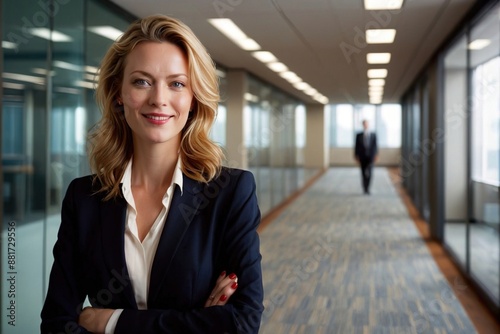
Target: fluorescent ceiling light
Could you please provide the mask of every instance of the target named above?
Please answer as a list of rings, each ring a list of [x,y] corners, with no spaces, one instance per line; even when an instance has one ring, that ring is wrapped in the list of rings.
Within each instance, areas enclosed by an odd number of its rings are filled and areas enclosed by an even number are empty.
[[[252,54],[255,58],[264,63],[275,62],[279,60],[270,52],[268,51],[255,51],[257,52],[253,52]]]
[[[403,3],[403,0],[364,0],[364,6],[366,10],[396,10],[401,8]]]
[[[311,86],[305,82],[298,82],[293,85],[296,89],[301,90],[303,91],[311,88]]]
[[[45,84],[45,78],[43,77],[33,76],[15,73],[11,73],[5,72],[2,75],[3,78],[13,80],[19,81],[28,82],[36,84],[43,85]]]
[[[327,105],[325,104],[328,104],[329,100],[327,97],[319,93],[315,95],[314,98],[317,102]]]
[[[369,69],[367,72],[368,79],[369,78],[386,78],[388,73],[387,69]]]
[[[311,88],[304,90],[304,93],[311,96],[316,95],[314,94],[318,93],[316,89],[311,87]]]
[[[369,94],[367,94],[371,97],[369,98],[382,98],[383,94],[383,92],[369,92]]]
[[[2,48],[9,49],[17,49],[18,45],[15,43],[7,41],[2,41]]]
[[[385,84],[385,80],[383,79],[369,79],[368,81],[368,85],[371,86],[384,86]]]
[[[209,23],[211,24],[223,34],[235,43],[241,48],[248,51],[252,51],[259,50],[260,46],[252,39],[246,36],[246,35],[231,19],[223,18],[217,19],[208,19]]]
[[[110,26],[96,26],[92,27],[88,27],[88,30],[96,34],[114,41],[118,39],[123,33],[122,31],[114,27]]]
[[[367,30],[366,31],[366,42],[369,44],[376,44],[393,43],[395,38],[396,33],[396,29],[369,29]]]
[[[368,64],[385,64],[389,63],[391,58],[391,54],[389,53],[368,53],[367,56],[367,60]]]
[[[216,71],[217,76],[221,78],[225,78],[226,77],[226,73],[222,70],[218,69],[214,70]]]
[[[50,30],[46,28],[30,28],[32,29],[28,29],[28,32],[34,36],[36,36],[47,40],[51,40],[54,42],[71,42],[73,39],[69,36],[58,31],[54,30]]]
[[[291,71],[283,71],[285,72],[280,72],[279,75],[290,83],[295,84],[293,83],[301,82],[302,80],[301,78],[296,75],[297,74]]]
[[[283,72],[288,71],[288,69],[286,65],[280,62],[271,62],[273,63],[268,63],[267,65],[272,71],[277,72]]]
[[[468,49],[473,50],[478,50],[482,49],[491,44],[491,41],[488,39],[477,39],[473,41],[468,45]]]
[[[258,96],[254,95],[250,93],[246,93],[245,92],[244,97],[246,101],[255,102],[255,103],[259,102],[259,100]]]
[[[382,86],[369,86],[368,89],[369,92],[382,92],[384,91],[384,87]]]

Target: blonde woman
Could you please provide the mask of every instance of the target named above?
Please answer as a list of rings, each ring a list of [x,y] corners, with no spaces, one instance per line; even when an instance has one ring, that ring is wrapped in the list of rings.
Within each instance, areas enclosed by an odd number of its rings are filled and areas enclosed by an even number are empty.
[[[256,229],[260,220],[253,175],[246,171],[222,167],[223,154],[218,146],[209,140],[208,133],[215,118],[219,96],[214,64],[203,46],[188,27],[179,21],[162,15],[155,15],[136,21],[111,47],[102,61],[96,97],[103,117],[89,136],[89,156],[94,175],[78,178],[69,185],[62,207],[62,219],[57,241],[54,247],[54,262],[50,278],[48,292],[42,312],[41,333],[258,333],[263,306],[263,295],[259,241]],[[91,306],[81,309],[87,297]]]

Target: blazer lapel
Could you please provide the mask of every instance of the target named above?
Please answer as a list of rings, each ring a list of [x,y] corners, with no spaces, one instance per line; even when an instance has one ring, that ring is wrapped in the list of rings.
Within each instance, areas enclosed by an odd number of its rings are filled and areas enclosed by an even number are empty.
[[[153,302],[158,294],[162,282],[165,278],[170,267],[171,262],[177,251],[178,247],[182,240],[189,226],[193,219],[197,214],[201,201],[195,195],[200,192],[199,183],[183,175],[183,191],[181,195],[180,187],[176,186],[172,200],[156,252],[151,271],[148,299],[148,303]]]
[[[101,211],[102,243],[103,255],[106,265],[110,271],[112,276],[117,276],[124,277],[128,284],[124,288],[124,293],[131,307],[137,307],[131,282],[130,281],[126,264],[124,248],[124,243],[125,225],[127,204],[124,198],[120,197],[115,199],[109,200],[101,203]]]

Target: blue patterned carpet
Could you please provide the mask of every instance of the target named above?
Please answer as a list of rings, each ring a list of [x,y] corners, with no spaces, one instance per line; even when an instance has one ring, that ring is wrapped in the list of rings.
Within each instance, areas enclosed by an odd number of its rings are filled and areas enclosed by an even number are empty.
[[[268,334],[317,333],[358,333],[362,334],[403,333],[437,333],[471,334],[477,333],[455,295],[467,287],[458,281],[451,287],[438,268],[392,184],[386,168],[375,168],[370,196],[362,194],[360,171],[354,168],[332,168],[303,194],[283,211],[261,234],[266,309],[264,313],[260,333]]]

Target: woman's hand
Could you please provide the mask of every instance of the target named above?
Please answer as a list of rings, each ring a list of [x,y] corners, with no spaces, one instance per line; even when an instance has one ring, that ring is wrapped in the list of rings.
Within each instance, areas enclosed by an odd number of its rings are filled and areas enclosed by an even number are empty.
[[[220,306],[225,305],[229,298],[236,290],[238,286],[237,277],[234,273],[226,276],[226,272],[224,270],[219,277],[216,282],[216,286],[215,286],[205,304],[205,307],[216,306]]]
[[[114,311],[113,309],[104,309],[89,307],[85,307],[81,313],[78,321],[79,325],[83,327],[88,331],[94,333],[104,333],[108,321]]]

